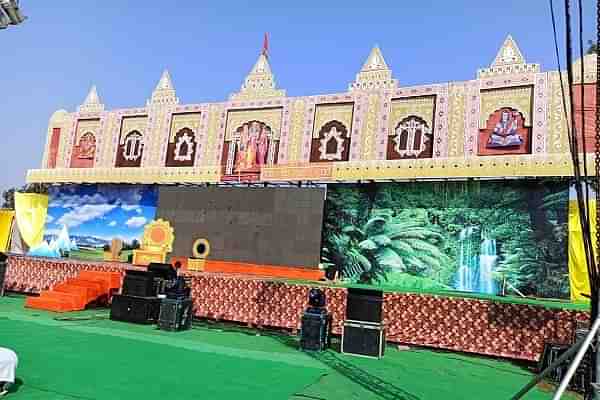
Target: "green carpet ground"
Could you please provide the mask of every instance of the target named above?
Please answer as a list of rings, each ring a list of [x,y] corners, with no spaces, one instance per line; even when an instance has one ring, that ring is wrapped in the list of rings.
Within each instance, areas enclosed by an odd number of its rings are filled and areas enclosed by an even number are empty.
[[[290,400],[385,399],[414,400],[437,399],[508,399],[532,377],[531,372],[510,362],[446,352],[417,349],[402,351],[390,345],[383,360],[375,360],[344,355],[333,350],[314,354],[299,352],[296,337],[256,331],[230,325],[203,322],[188,331],[175,333],[160,331],[152,327],[109,321],[107,310],[92,310],[76,313],[60,314],[24,309],[22,297],[0,297],[0,346],[14,349],[19,354],[18,383],[8,399],[20,400],[125,399],[129,400],[176,399],[286,399]],[[551,399],[551,389],[536,388],[525,399]]]

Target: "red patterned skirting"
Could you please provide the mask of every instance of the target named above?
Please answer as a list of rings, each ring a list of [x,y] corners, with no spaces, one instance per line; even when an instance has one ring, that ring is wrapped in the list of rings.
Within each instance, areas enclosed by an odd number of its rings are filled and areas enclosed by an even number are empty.
[[[505,303],[477,299],[403,293],[387,293],[384,298],[383,313],[388,341],[466,352],[534,361],[539,359],[545,342],[572,343],[576,320],[587,320],[587,313],[529,305]],[[255,277],[202,273],[190,273],[196,316],[278,328],[299,329],[301,315],[307,305],[309,285],[286,283]],[[56,260],[17,256],[9,256],[6,280],[7,289],[30,293],[37,293],[77,275],[80,270],[122,271],[139,268],[127,264],[104,262],[85,262],[70,260]],[[346,306],[346,290],[342,288],[325,288],[328,310],[333,313],[334,333],[340,334]]]

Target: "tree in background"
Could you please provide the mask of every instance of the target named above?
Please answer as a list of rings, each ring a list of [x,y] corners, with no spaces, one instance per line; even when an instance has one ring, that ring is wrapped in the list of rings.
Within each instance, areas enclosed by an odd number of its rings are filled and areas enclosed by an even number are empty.
[[[586,55],[593,54],[598,54],[598,50],[597,43],[591,40],[589,40],[588,43],[588,50],[586,51]]]
[[[454,287],[461,253],[461,232],[472,227],[480,228],[482,239],[495,239],[498,262],[494,273],[499,282],[507,282],[526,295],[550,297],[568,297],[567,238],[568,183],[554,180],[546,182],[481,182],[477,181],[424,183],[378,184],[375,189],[348,185],[329,186],[327,197],[323,241],[322,262],[327,265],[335,265],[343,279],[379,284],[393,281],[401,286],[408,276],[412,284],[418,282],[437,283],[439,287]]]
[[[48,194],[48,185],[36,183],[32,184],[25,185],[20,188],[10,188],[3,192],[2,197],[2,208],[11,209],[15,209],[15,203],[14,196],[15,192],[31,193]]]
[[[9,209],[13,209],[15,208],[15,204],[14,199],[15,188],[11,188],[3,192],[2,199],[3,199],[2,208]]]
[[[323,263],[328,266],[336,266],[342,278],[354,281],[359,280],[370,283],[385,283],[389,272],[402,272],[417,276],[441,276],[442,270],[448,266],[450,259],[439,249],[443,247],[444,236],[438,228],[429,223],[426,211],[413,209],[396,211],[389,209],[374,208],[377,191],[372,187],[365,190],[358,190],[354,187],[339,187],[329,192],[326,208],[326,225],[322,258]]]

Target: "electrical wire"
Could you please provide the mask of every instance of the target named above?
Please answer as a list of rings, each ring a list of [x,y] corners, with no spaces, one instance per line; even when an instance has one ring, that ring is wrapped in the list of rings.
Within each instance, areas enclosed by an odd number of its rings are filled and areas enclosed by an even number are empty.
[[[574,172],[574,180],[573,185],[577,194],[577,202],[579,210],[579,217],[582,230],[582,236],[586,258],[586,263],[592,298],[597,299],[597,274],[591,241],[591,237],[588,210],[582,187],[581,178],[581,168],[578,151],[577,136],[574,132],[575,128],[573,123],[574,117],[574,103],[570,101],[571,109],[571,113],[568,112],[566,102],[565,83],[563,79],[563,72],[561,66],[555,15],[553,0],[549,0],[554,39],[555,51],[561,90],[562,106],[565,117],[568,118],[566,126]],[[565,11],[567,26],[567,84],[569,87],[569,99],[572,99],[572,72],[570,67],[572,59],[570,21],[569,0],[565,0]],[[596,311],[597,300],[591,300],[592,310]]]
[[[592,318],[595,319],[598,311],[597,307],[598,303],[597,295],[598,291],[597,273],[591,236],[589,213],[589,192],[587,181],[586,148],[582,149],[585,186],[586,190],[585,195],[582,191],[582,182],[581,171],[578,167],[578,174],[575,181],[577,191],[581,225],[589,277],[592,297],[591,301],[592,309]],[[571,23],[570,0],[565,0],[566,49],[567,77],[567,83],[569,92],[570,116],[569,121],[571,125],[572,147],[571,151],[574,159],[579,167],[579,152],[577,128],[575,122],[576,118],[575,113],[573,67],[573,54],[571,32]],[[583,139],[585,132],[582,132]],[[583,58],[581,61],[583,66]]]

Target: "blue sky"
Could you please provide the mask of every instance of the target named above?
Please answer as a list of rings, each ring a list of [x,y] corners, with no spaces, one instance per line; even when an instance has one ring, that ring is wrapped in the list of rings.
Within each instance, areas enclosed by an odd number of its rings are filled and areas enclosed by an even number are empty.
[[[72,112],[82,101],[93,83],[107,108],[132,107],[144,104],[165,67],[170,70],[179,98],[185,103],[223,100],[237,90],[258,56],[265,30],[270,34],[271,62],[279,87],[286,89],[290,96],[344,91],[355,76],[374,44],[379,44],[400,85],[407,85],[473,79],[479,67],[489,65],[506,35],[512,33],[528,61],[541,63],[543,70],[556,69],[548,4],[547,0],[461,1],[399,1],[361,2],[348,0],[290,2],[284,1],[212,1],[180,0],[171,2],[132,0],[45,1],[22,0],[21,5],[29,20],[22,25],[0,31],[0,139],[1,159],[0,191],[24,183],[26,169],[40,166],[49,116],[62,107]],[[594,1],[585,0],[584,40],[595,38]],[[562,18],[563,9],[556,9]]]
[[[60,187],[51,187],[48,213],[45,235],[57,235],[63,225],[67,226],[70,236],[93,236],[109,241],[116,237],[130,242],[134,238],[141,239],[144,226],[155,217],[158,195],[158,189],[154,186],[137,185],[133,186],[121,185],[69,185]]]

